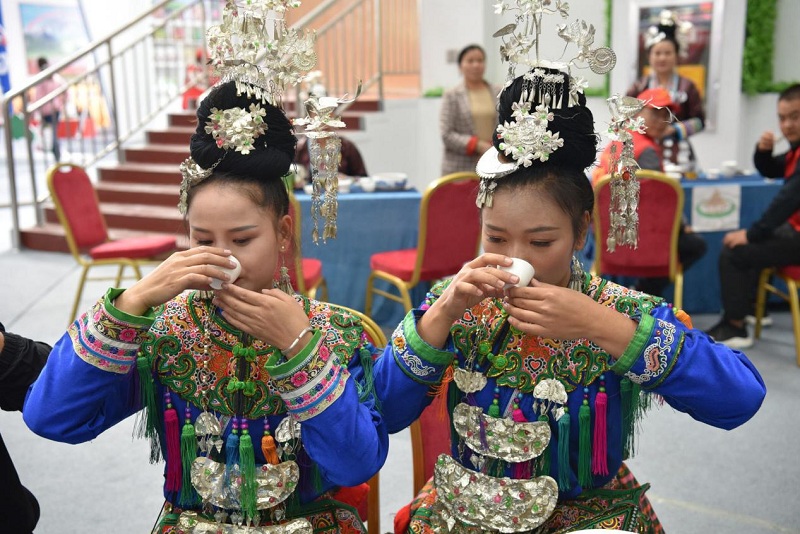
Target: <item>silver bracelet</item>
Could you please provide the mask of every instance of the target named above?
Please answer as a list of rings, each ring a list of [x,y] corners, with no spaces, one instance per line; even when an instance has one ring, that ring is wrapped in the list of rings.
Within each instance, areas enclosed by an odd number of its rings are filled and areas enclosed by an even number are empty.
[[[281,351],[285,357],[287,353],[291,351],[300,341],[304,335],[310,332],[313,332],[313,327],[309,325],[309,326],[303,329],[298,335],[292,343],[285,349]]]

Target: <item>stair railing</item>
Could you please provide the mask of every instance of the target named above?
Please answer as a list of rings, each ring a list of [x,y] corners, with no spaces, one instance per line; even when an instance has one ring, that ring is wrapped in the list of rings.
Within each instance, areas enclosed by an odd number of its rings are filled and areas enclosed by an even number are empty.
[[[117,161],[123,161],[122,144],[143,130],[146,125],[170,106],[192,85],[207,84],[206,55],[206,30],[209,24],[205,0],[192,0],[172,10],[173,1],[163,0],[114,32],[90,44],[32,77],[29,81],[5,94],[3,98],[4,130],[10,201],[0,200],[0,208],[10,207],[12,216],[12,247],[20,246],[20,208],[33,207],[37,225],[42,223],[42,204],[48,196],[39,194],[47,168],[55,162],[45,147],[52,150],[51,141],[58,134],[64,155],[60,160],[88,167],[115,153]],[[51,127],[56,131],[46,131],[39,116],[41,109],[58,100],[65,101],[58,124]],[[50,93],[36,100],[37,87],[55,75],[60,85]],[[17,179],[27,172],[30,182],[30,194],[20,199]]]

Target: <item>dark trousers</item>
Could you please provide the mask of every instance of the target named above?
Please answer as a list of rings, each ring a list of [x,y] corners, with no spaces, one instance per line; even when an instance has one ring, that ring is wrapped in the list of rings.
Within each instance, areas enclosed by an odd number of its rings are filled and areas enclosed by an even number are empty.
[[[59,116],[60,112],[57,111],[51,114],[42,116],[43,123],[50,126],[52,133],[52,144],[51,149],[55,157],[56,162],[60,161],[60,149],[58,137],[58,130]]]
[[[746,315],[753,314],[758,279],[762,269],[796,264],[800,264],[800,234],[787,223],[775,230],[773,236],[762,242],[738,246],[732,249],[724,247],[720,255],[719,262],[720,281],[724,320],[743,320]]]
[[[684,271],[685,272],[705,254],[707,249],[707,244],[702,236],[693,232],[685,232],[685,227],[682,223],[680,230],[678,241],[678,256]],[[665,290],[670,282],[669,277],[654,277],[652,278],[640,278],[636,284],[636,289],[655,296],[663,296]]]

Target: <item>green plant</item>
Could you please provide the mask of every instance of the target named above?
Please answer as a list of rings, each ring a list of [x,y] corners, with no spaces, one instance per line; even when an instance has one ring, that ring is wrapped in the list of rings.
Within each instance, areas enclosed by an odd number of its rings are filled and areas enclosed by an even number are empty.
[[[777,13],[777,0],[748,0],[747,6],[746,27],[745,39],[742,62],[742,91],[749,95],[760,93],[779,92],[795,82],[787,81],[774,82],[773,68],[775,24]]]

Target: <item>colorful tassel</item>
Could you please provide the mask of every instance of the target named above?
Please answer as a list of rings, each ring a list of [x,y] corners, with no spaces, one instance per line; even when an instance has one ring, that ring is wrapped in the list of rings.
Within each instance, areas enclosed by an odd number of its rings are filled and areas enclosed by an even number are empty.
[[[165,489],[168,491],[180,491],[182,479],[181,468],[181,457],[180,438],[179,421],[177,412],[172,405],[168,390],[165,394],[166,408],[164,412],[166,450],[166,482]]]
[[[512,478],[522,480],[527,480],[531,478],[531,461],[524,461],[513,464],[512,469]]]
[[[185,410],[185,421],[181,433],[181,441],[180,445],[181,453],[182,475],[181,494],[180,492],[179,503],[183,506],[189,506],[195,504],[197,497],[191,481],[191,471],[192,465],[197,456],[197,440],[194,426],[191,422],[191,411],[187,403]]]
[[[229,477],[233,471],[234,466],[239,463],[239,426],[237,418],[235,416],[232,420],[232,429],[226,440],[226,469],[227,477]]]
[[[248,424],[247,420],[242,419],[241,426],[241,435],[239,439],[239,453],[240,471],[242,480],[241,487],[241,509],[248,518],[255,518],[257,513],[256,502],[256,494],[257,486],[255,478],[255,463],[252,439],[249,433]]]
[[[280,459],[277,452],[277,447],[274,439],[270,431],[270,424],[266,416],[264,419],[264,433],[261,440],[261,450],[266,462],[273,465],[276,465],[280,463]]]
[[[588,401],[588,388],[585,388],[584,399],[580,408],[578,416],[579,424],[579,447],[578,470],[578,480],[580,485],[585,489],[590,488],[592,484],[591,473],[591,412]]]
[[[568,412],[568,408],[564,407],[565,412],[558,420],[558,479],[559,490],[563,492],[571,489],[570,464],[569,452],[570,436],[570,416]]]
[[[150,464],[159,463],[163,457],[160,444],[158,437],[158,427],[159,423],[158,408],[155,397],[155,388],[152,376],[150,362],[149,358],[139,351],[137,358],[136,364],[139,380],[141,402],[143,406],[143,410],[140,415],[134,431],[134,435],[139,438],[145,438],[149,440],[150,444]]]
[[[488,415],[495,418],[500,418],[499,398],[500,396],[499,392],[499,388],[495,385],[494,392],[494,397],[491,404],[488,409]]]
[[[552,448],[551,447],[552,440],[547,446],[538,459],[537,476],[549,476],[551,468],[551,459],[550,457]],[[538,418],[539,422],[549,423],[549,419],[546,413],[542,413]]]
[[[448,414],[446,398],[450,383],[452,382],[454,374],[454,366],[450,365],[443,374],[441,382],[430,389],[429,394],[439,401],[436,414],[439,421],[445,422],[448,418]]]
[[[621,380],[620,387],[622,406],[623,433],[622,437],[623,449],[623,460],[632,457],[635,453],[635,437],[637,424],[649,406],[649,398],[645,398],[641,393],[641,387],[625,378]]]
[[[592,473],[595,475],[606,476],[609,474],[607,458],[607,404],[608,400],[604,385],[604,375],[600,375],[600,387],[595,399],[595,419],[593,435],[592,454]]]

